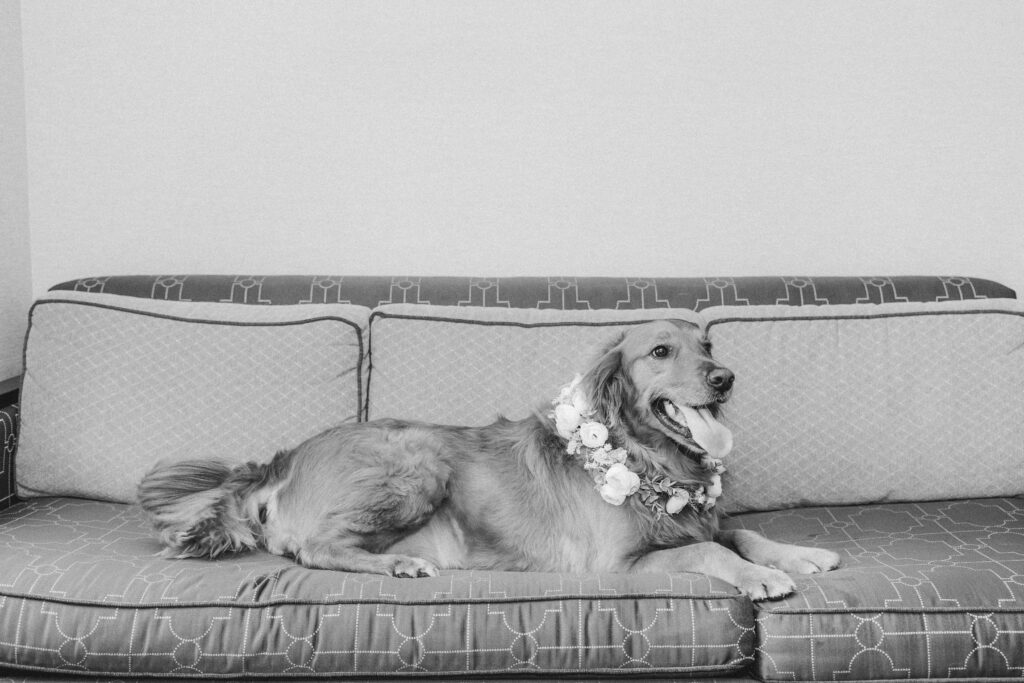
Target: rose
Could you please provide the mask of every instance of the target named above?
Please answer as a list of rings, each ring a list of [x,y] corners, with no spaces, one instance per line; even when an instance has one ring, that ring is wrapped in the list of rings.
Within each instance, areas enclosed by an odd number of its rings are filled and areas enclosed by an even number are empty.
[[[591,448],[599,448],[604,445],[608,437],[608,430],[603,424],[596,422],[586,422],[580,426],[580,439],[584,446]]]
[[[555,403],[571,403],[573,395],[577,387],[580,376],[577,375],[573,382],[565,386],[560,390],[558,398],[555,401]]]
[[[671,515],[674,515],[681,511],[689,502],[690,497],[688,491],[682,490],[681,492],[674,495],[666,502],[666,512]]]
[[[711,498],[717,498],[721,496],[723,491],[720,473],[711,475],[710,481],[706,488],[707,496]]]
[[[571,400],[572,405],[581,415],[586,416],[592,415],[593,411],[587,398],[581,390],[576,389],[573,394]]]
[[[580,424],[581,420],[580,414],[572,405],[564,404],[555,405],[554,413],[556,424],[556,429],[562,438],[569,439]]]
[[[605,501],[613,505],[622,505],[627,496],[635,493],[639,490],[640,478],[620,462],[611,466],[605,474],[605,481],[599,490],[600,494]]]

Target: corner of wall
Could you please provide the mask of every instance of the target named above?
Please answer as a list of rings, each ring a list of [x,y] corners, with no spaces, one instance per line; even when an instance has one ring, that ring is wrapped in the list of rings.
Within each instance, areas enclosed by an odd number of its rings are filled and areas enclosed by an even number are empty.
[[[2,243],[0,250],[0,381],[22,373],[22,342],[25,332],[32,291],[28,199],[24,69],[21,30],[21,0],[0,0],[0,239]]]

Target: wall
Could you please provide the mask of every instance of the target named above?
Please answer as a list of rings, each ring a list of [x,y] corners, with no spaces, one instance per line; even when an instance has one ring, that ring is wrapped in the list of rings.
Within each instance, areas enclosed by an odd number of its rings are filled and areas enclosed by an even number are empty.
[[[12,388],[5,380],[22,372],[22,344],[31,296],[30,247],[26,178],[26,161],[22,51],[19,11],[19,3],[15,0],[0,0],[0,395]]]
[[[34,292],[74,276],[134,272],[252,272],[460,274],[967,274],[1004,280],[1024,292],[1024,59],[1024,4],[1014,1],[971,3],[926,0],[621,2],[428,0],[420,2],[210,2],[135,0],[76,3],[37,0],[22,6]]]

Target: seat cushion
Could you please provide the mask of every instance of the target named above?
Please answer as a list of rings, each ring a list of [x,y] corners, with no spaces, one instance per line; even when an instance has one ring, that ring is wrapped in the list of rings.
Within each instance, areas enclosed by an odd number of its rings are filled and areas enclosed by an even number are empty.
[[[753,662],[754,628],[752,604],[729,585],[697,574],[591,575],[448,571],[435,578],[408,579],[305,569],[283,558],[256,552],[216,561],[164,559],[135,506],[61,498],[38,498],[0,512],[0,634],[0,666],[54,673],[88,672],[125,676],[214,674],[295,677],[319,675],[369,677],[379,673],[555,675],[583,672],[713,676],[741,673]]]
[[[217,458],[235,462],[270,459],[276,450],[291,447],[332,425],[359,419],[362,402],[368,309],[350,305],[276,306],[155,301],[104,294],[54,291],[34,304],[25,351],[26,370],[21,398],[21,420],[16,472],[19,496],[70,495],[124,502],[133,500],[138,480],[159,459]]]
[[[727,526],[754,529],[773,539],[828,548],[843,555],[843,566],[834,572],[798,577],[798,593],[781,601],[760,603],[758,615],[758,672],[764,680],[863,680],[935,678],[1021,677],[1024,673],[1024,498],[992,498],[955,501],[843,507],[822,507],[743,515],[730,519]]]

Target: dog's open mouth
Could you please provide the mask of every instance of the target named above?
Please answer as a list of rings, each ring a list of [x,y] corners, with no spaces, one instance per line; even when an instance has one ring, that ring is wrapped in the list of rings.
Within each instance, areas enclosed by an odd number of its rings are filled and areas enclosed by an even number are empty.
[[[678,405],[665,397],[655,401],[652,407],[653,412],[660,422],[670,431],[689,441],[693,442],[712,457],[722,458],[732,450],[733,440],[731,432],[717,420],[708,406],[696,406]]]

